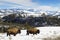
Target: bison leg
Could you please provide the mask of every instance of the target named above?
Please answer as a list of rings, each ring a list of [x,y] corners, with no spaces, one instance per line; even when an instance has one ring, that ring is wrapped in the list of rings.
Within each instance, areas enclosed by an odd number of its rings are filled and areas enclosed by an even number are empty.
[[[10,37],[10,34],[9,35]]]
[[[29,34],[30,33],[26,34],[29,35]]]
[[[37,36],[37,32],[33,33],[34,36],[36,34]]]
[[[33,34],[34,36],[34,33]]]
[[[27,35],[29,35],[29,31],[27,31]]]
[[[37,36],[37,33],[36,34]]]
[[[26,34],[29,35],[29,33]]]
[[[13,35],[16,36],[16,34]]]
[[[7,35],[8,37],[8,32]]]
[[[10,36],[9,32],[8,34],[7,32],[7,37],[9,35]]]

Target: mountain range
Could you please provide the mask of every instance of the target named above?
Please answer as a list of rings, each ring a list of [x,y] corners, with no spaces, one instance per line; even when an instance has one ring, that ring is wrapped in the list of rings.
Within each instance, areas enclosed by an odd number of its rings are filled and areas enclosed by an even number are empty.
[[[14,13],[18,13],[23,12],[29,14],[27,13],[34,14],[40,14],[45,13],[47,15],[52,15],[53,16],[60,15],[60,11],[48,11],[40,10],[32,9],[28,8],[30,9],[24,9],[18,8],[16,9],[0,9],[0,15],[6,15],[4,14],[8,15],[10,12],[10,14]]]

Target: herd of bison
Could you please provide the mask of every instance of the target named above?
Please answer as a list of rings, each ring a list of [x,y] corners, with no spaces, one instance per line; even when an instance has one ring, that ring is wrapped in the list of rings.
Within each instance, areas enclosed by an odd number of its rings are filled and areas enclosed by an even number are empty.
[[[6,32],[7,34],[7,36],[13,35],[16,36],[16,34],[20,33],[19,34],[21,33],[21,29],[20,29],[16,27],[11,27],[5,30],[3,30],[5,34]],[[27,29],[26,34],[26,35],[33,34],[33,35],[36,34],[36,35],[40,33],[40,30],[36,28],[29,28],[31,29]]]

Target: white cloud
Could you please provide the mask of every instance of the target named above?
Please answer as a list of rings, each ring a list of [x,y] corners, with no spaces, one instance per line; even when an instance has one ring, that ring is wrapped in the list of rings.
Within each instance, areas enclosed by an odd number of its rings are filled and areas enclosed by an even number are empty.
[[[56,11],[60,10],[59,7],[55,7],[49,6],[39,6],[35,9],[39,10],[48,11],[46,10],[51,11]]]
[[[26,8],[29,7],[40,10],[40,9],[45,11],[47,10],[51,11],[49,10],[55,11],[60,10],[59,7],[46,6],[38,5],[40,4],[32,2],[32,0],[1,0],[4,1],[14,3],[24,5],[24,6],[11,5],[11,8]],[[25,6],[26,6],[27,7],[25,7]]]
[[[32,0],[2,0],[5,1],[10,2],[23,5],[26,6],[33,6],[31,7],[38,5],[37,3],[32,2]]]

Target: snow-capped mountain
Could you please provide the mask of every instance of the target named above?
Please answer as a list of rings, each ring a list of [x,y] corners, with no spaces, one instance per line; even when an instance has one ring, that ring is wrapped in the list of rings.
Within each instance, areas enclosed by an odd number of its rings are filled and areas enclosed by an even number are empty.
[[[0,9],[0,14],[1,16],[8,15],[14,13],[19,13],[24,12],[25,16],[27,13],[28,16],[33,15],[37,16],[41,16],[42,13],[45,13],[47,15],[52,15],[53,16],[60,15],[60,11],[48,11],[38,10],[29,8],[27,9]]]

